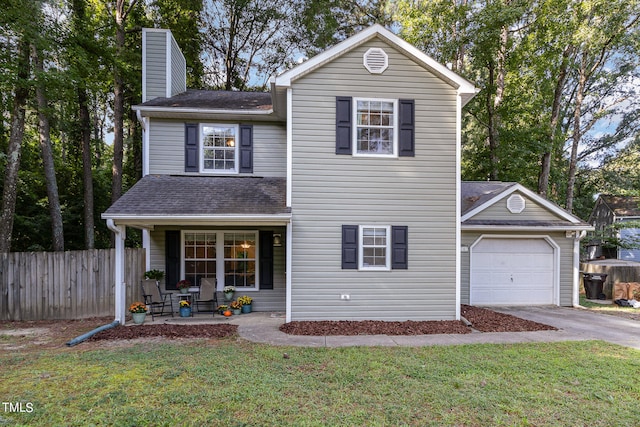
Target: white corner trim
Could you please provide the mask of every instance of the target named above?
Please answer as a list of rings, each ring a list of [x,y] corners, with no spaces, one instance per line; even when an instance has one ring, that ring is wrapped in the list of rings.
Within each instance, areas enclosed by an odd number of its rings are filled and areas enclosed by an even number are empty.
[[[466,213],[461,219],[463,222],[471,218],[480,212],[484,210],[517,191],[522,193],[534,202],[539,204],[558,216],[574,224],[582,223],[580,219],[569,213],[518,183],[514,183],[514,184],[502,192],[481,205]]]
[[[293,115],[292,98],[292,88],[288,87],[287,90],[286,133],[286,142],[287,146],[286,159],[286,206],[291,208],[292,202],[292,167],[293,163],[292,158],[292,136],[293,120],[292,113]]]
[[[285,319],[286,323],[291,322],[292,318],[292,312],[291,314],[292,304],[292,258],[293,250],[292,245],[292,225],[290,222],[286,227],[286,256],[285,267],[286,271],[285,273],[286,293],[285,312],[286,310]]]
[[[142,53],[141,51],[142,59],[142,101],[143,103],[147,101],[147,96],[146,92],[147,80],[146,72],[147,66],[146,56],[147,46],[146,48],[147,40],[146,42],[147,36],[148,28],[142,28]]]
[[[456,220],[455,241],[456,249],[461,247],[461,221],[460,217],[461,207],[461,149],[462,107],[463,103],[461,93],[456,96],[456,168],[455,199],[455,212]],[[455,296],[456,300],[455,311],[455,320],[460,320],[461,316],[461,311],[460,307],[461,301],[461,259],[462,255],[460,250],[456,250],[455,269]]]

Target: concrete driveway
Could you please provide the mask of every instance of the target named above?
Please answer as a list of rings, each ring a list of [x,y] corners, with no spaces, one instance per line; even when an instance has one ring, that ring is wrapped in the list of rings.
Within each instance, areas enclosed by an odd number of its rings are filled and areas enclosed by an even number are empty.
[[[602,314],[582,309],[552,306],[514,307],[490,307],[492,310],[513,315],[525,319],[553,326],[560,330],[558,335],[562,335],[564,340],[601,340],[616,344],[633,348],[640,349],[640,322],[606,314]]]

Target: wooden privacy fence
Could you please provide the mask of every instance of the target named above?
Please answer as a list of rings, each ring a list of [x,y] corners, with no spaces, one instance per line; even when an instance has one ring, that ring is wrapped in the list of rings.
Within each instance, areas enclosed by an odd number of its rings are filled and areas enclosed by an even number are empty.
[[[94,250],[58,252],[21,252],[0,254],[0,320],[25,320],[74,319],[115,315],[115,249],[96,249]],[[145,249],[125,249],[125,264],[126,304],[142,300],[139,283],[145,271]]]

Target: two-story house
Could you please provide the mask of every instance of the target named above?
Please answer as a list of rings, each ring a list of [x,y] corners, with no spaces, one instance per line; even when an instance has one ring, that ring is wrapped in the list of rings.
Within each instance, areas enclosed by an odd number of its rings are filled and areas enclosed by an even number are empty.
[[[142,228],[148,267],[166,270],[165,287],[173,290],[178,280],[185,278],[196,284],[203,278],[215,279],[218,291],[228,284],[255,298],[254,310],[285,311],[287,321],[332,319],[449,320],[460,318],[460,303],[572,304],[577,301],[577,242],[588,225],[517,184],[460,182],[461,109],[477,93],[474,85],[377,24],[271,80],[271,93],[186,90],[184,59],[169,30],[143,29],[143,102],[134,108],[143,127],[143,178],[102,215],[117,236],[116,252],[122,254],[125,226]],[[117,319],[124,321],[123,280],[116,279]],[[122,271],[122,255],[116,255],[118,267]]]

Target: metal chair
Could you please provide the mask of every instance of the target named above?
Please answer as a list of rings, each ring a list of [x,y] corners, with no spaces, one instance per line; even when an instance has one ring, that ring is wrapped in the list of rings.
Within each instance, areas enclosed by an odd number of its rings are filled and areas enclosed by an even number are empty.
[[[141,287],[145,304],[148,306],[153,320],[156,315],[161,316],[171,314],[172,318],[174,316],[171,293],[161,292],[159,282],[154,280],[141,280]],[[168,307],[170,313],[165,313],[165,307]]]
[[[200,311],[200,304],[212,304],[212,311],[214,317],[218,305],[217,300],[216,284],[214,278],[202,278],[200,281],[200,291],[197,297],[194,301],[194,303],[199,313]]]

